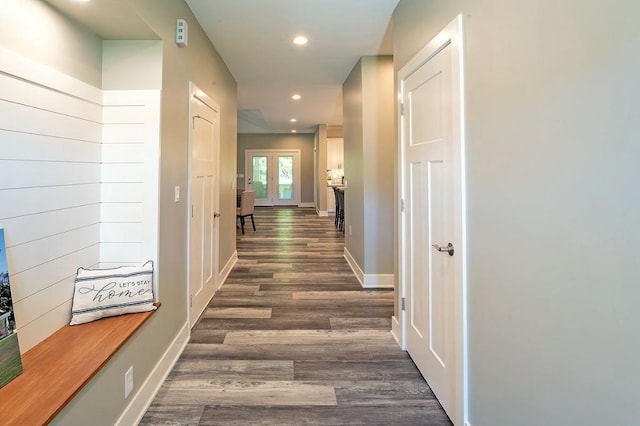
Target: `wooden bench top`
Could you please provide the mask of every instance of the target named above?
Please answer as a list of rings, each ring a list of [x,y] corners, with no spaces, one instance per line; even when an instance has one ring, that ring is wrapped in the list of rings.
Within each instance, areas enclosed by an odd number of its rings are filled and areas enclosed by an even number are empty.
[[[0,423],[8,425],[39,425],[49,423],[84,386],[152,315],[155,311],[145,312],[106,318],[84,324],[64,327],[22,355],[23,373],[0,389]]]

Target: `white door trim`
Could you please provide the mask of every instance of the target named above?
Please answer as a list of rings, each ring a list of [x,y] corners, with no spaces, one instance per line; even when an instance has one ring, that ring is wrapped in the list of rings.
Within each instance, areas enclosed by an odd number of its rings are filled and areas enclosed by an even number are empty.
[[[404,97],[404,83],[414,72],[445,47],[450,46],[452,54],[452,95],[454,160],[453,168],[454,172],[454,226],[455,230],[454,241],[456,256],[460,256],[455,271],[454,335],[455,361],[454,365],[455,403],[453,423],[457,425],[464,425],[468,420],[467,319],[467,281],[466,258],[467,251],[466,230],[465,145],[463,31],[462,15],[459,15],[449,24],[404,66],[398,71],[398,82],[400,93],[398,100],[398,137],[400,148],[399,162],[400,180],[398,205],[402,208],[403,203],[407,196],[407,181],[405,183],[404,120],[401,101]],[[407,294],[407,280],[408,272],[404,270],[406,255],[405,250],[406,216],[402,212],[398,224],[400,237],[398,254],[399,276],[400,290],[395,303],[400,307]],[[394,334],[402,349],[406,350],[406,335],[407,321],[404,311],[400,310],[400,318],[393,318]]]

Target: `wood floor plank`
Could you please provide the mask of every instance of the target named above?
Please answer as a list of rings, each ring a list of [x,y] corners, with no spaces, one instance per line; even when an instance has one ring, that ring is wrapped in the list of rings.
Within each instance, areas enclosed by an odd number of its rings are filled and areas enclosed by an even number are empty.
[[[361,380],[357,381],[330,381],[331,385],[335,388],[338,402],[339,405],[355,406],[356,405],[386,405],[394,407],[404,404],[412,404],[429,401],[434,401],[436,405],[439,405],[431,389],[424,380],[397,380],[389,381],[381,380],[372,381]]]
[[[199,327],[196,327],[196,329],[192,330],[191,336],[189,342],[192,343],[223,343],[224,339],[226,336],[227,330],[221,329],[207,329]]]
[[[183,426],[199,426],[205,406],[188,404],[182,405],[156,404],[154,402],[148,409],[139,426],[153,426],[160,425]]]
[[[225,283],[218,291],[216,294],[220,295],[220,294],[232,292],[241,292],[248,293],[255,292],[260,290],[260,284],[233,284],[229,283],[229,284]]]
[[[364,361],[365,360],[351,361],[317,361],[301,360],[294,362],[294,379],[307,381],[312,380],[320,380],[324,381],[339,380],[354,381],[397,380],[419,380],[421,376],[417,368],[404,360]]]
[[[322,425],[405,425],[442,426],[451,424],[438,406],[433,406],[434,404],[423,403],[411,405],[403,405],[394,411],[387,406],[345,407],[347,406],[325,407],[308,406],[304,407],[257,407],[250,410],[242,409],[242,407],[206,407],[203,413],[200,425],[212,426],[217,425],[282,425]]]
[[[308,328],[330,330],[331,326],[329,319],[325,317],[309,317],[302,316],[298,317],[277,317],[265,319],[243,318],[231,318],[225,319],[203,318],[197,327],[205,329],[226,329],[229,333],[233,330],[245,330],[248,328],[255,330],[288,330],[294,328]]]
[[[227,293],[218,295],[211,301],[210,306],[217,307],[230,307],[235,306],[258,307],[283,307],[298,308],[299,311],[311,311],[317,307],[330,309],[340,307],[346,316],[352,310],[363,308],[379,306],[386,307],[385,311],[387,316],[391,316],[393,309],[393,301],[389,300],[367,303],[367,300],[346,300],[334,299],[327,303],[323,303],[313,300],[309,300],[301,299],[293,300],[292,293],[276,295],[272,294],[266,294],[262,292],[256,292],[247,297],[244,295],[231,294]]]
[[[317,306],[312,309],[302,309],[298,306],[274,306],[272,309],[272,318],[290,317],[291,318],[297,317],[318,318],[329,318],[330,323],[333,318],[340,317],[344,315],[348,315],[352,318],[359,318],[364,320],[369,319],[384,319],[390,325],[374,328],[377,329],[391,329],[391,318],[389,314],[390,308],[383,306],[375,306],[369,307],[363,306],[351,307],[347,313],[342,305],[337,304],[335,305],[329,305]],[[355,327],[356,329],[360,328],[371,329],[375,327]]]
[[[204,377],[215,377],[216,380],[259,380],[264,381],[268,380],[285,381],[289,381],[294,380],[294,360],[230,360],[226,359],[218,360],[193,359],[183,358],[177,362],[167,380],[169,382],[178,382],[184,380],[191,380],[200,379]]]
[[[153,404],[164,405],[213,405],[220,406],[241,404],[248,407],[267,405],[284,405],[288,406],[305,405],[336,405],[337,403],[334,387],[321,384],[306,383],[298,381],[261,381],[199,380],[187,379],[178,381],[166,381],[155,399]]]
[[[223,343],[240,345],[243,344],[283,344],[285,343],[297,345],[312,344],[319,345],[326,344],[353,343],[362,344],[378,344],[383,343],[394,345],[395,343],[389,331],[379,330],[320,330],[316,329],[308,330],[257,330],[229,331]]]
[[[424,425],[444,426],[451,424],[431,390],[407,354],[401,350],[390,332],[394,305],[394,291],[389,289],[375,290],[363,289],[344,257],[344,234],[335,228],[333,217],[318,217],[314,209],[282,207],[276,208],[257,207],[255,211],[256,232],[237,233],[238,261],[192,332],[190,341],[152,403],[141,424],[208,425]]]
[[[263,345],[253,344],[241,345],[219,344],[188,344],[182,355],[183,358],[218,359],[265,360],[370,360],[374,359],[368,345],[362,344],[351,344],[340,343],[333,345],[322,344],[316,345],[292,345],[288,344],[272,345]],[[402,354],[396,352],[398,358],[405,358]]]
[[[393,295],[392,291],[327,291],[298,291],[292,293],[292,299],[321,300],[350,300],[370,302],[380,302],[393,303]]]
[[[344,329],[391,329],[391,317],[386,317],[375,318],[367,317],[363,318],[355,317],[346,318],[340,317],[329,318],[331,328],[335,330]]]
[[[271,318],[272,310],[271,308],[257,308],[235,307],[208,307],[204,313],[203,318],[233,318],[237,319],[248,318],[257,318],[264,319]]]
[[[280,282],[276,284],[272,283],[263,283],[259,285],[259,289],[264,292],[271,291],[308,291],[311,289],[316,289],[320,288],[325,289],[328,291],[339,291],[343,290],[350,291],[359,290],[360,286],[358,282],[348,283],[341,281],[340,282],[330,283],[325,282],[309,283],[304,284],[302,283],[290,283],[286,282],[284,283]]]

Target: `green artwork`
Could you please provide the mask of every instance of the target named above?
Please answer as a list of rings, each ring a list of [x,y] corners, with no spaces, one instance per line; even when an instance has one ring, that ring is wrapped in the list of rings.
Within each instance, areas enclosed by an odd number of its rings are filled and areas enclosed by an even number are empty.
[[[16,331],[15,319],[13,309],[8,268],[7,263],[5,238],[4,237],[4,230],[0,227],[0,387],[4,386],[23,371],[18,341]]]

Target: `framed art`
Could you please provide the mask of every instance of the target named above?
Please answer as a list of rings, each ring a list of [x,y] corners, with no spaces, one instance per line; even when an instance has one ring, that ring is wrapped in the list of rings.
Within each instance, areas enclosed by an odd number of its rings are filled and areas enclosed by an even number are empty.
[[[15,319],[11,294],[10,280],[7,261],[5,240],[4,235],[4,229],[0,228],[0,387],[4,386],[23,371],[21,357],[17,335]]]

